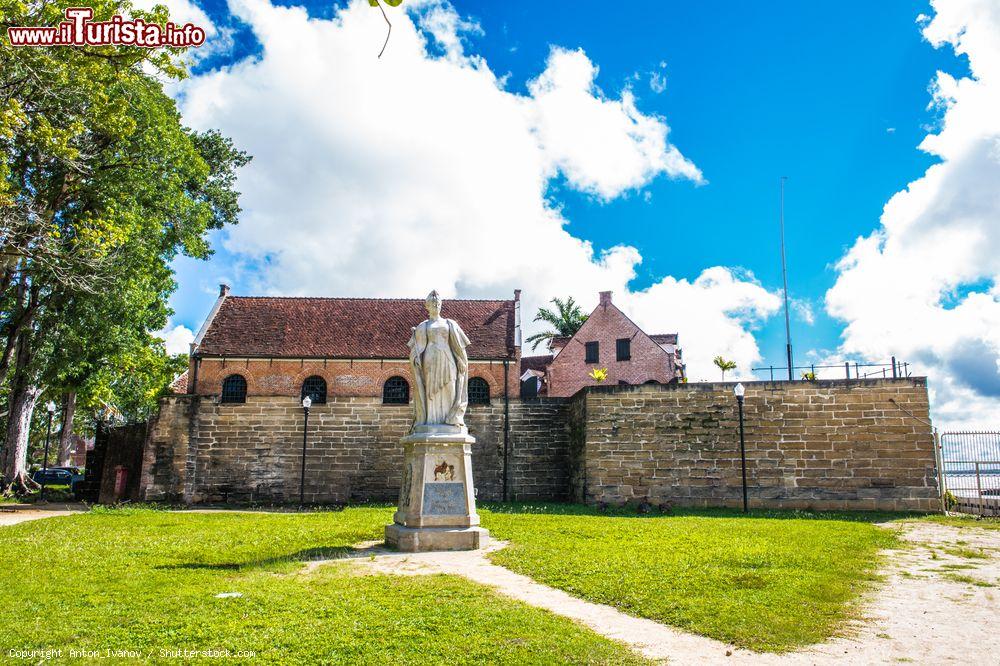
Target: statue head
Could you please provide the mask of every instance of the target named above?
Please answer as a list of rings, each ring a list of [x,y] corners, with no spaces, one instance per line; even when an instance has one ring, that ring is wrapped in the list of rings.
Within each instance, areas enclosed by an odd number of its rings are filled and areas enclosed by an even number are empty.
[[[442,303],[442,299],[436,290],[433,290],[427,297],[425,301],[425,306],[431,318],[437,318],[440,314]]]

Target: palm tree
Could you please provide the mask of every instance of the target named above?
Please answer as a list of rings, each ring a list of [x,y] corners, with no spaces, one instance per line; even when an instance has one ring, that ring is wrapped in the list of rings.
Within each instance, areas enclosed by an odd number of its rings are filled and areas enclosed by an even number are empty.
[[[725,373],[729,370],[736,369],[737,365],[734,361],[724,359],[721,355],[715,357],[713,361],[716,366],[722,371],[722,381],[725,382]]]
[[[555,312],[547,308],[540,308],[533,321],[543,321],[551,325],[555,330],[537,333],[527,338],[527,342],[532,344],[532,350],[537,349],[538,344],[556,337],[570,337],[576,333],[586,320],[587,316],[575,302],[573,298],[569,297],[564,300],[557,297],[549,301],[555,305]]]

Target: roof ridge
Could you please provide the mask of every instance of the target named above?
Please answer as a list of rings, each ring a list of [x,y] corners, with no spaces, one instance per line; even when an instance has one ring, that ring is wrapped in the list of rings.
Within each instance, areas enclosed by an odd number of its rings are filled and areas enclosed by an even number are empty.
[[[230,295],[226,300],[307,300],[330,301],[386,301],[423,302],[424,299],[418,298],[390,297],[350,297],[328,296],[240,296]],[[507,303],[514,302],[514,299],[474,299],[452,298],[443,298],[443,302],[453,301],[491,303]]]

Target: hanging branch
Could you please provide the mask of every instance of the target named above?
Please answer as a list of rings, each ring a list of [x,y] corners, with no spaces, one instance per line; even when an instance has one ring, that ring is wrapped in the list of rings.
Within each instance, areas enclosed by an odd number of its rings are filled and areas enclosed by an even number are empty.
[[[370,6],[378,7],[379,8],[388,27],[387,36],[378,57],[380,59],[384,53],[391,35],[392,25],[380,1],[380,0],[369,0]],[[390,6],[396,7],[401,4],[402,0],[381,0]]]

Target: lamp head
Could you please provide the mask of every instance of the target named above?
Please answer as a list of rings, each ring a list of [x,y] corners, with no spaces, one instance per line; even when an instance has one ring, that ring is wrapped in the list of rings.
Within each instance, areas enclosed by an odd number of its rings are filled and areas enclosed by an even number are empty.
[[[302,404],[303,408],[308,410],[310,407],[312,403],[311,397],[307,395],[302,399]]]
[[[53,402],[55,401],[49,400],[46,405],[46,409],[49,414],[54,414],[57,408],[55,403]]]
[[[745,394],[745,388],[741,383],[737,383],[733,390],[735,395],[738,399],[742,399]]]

